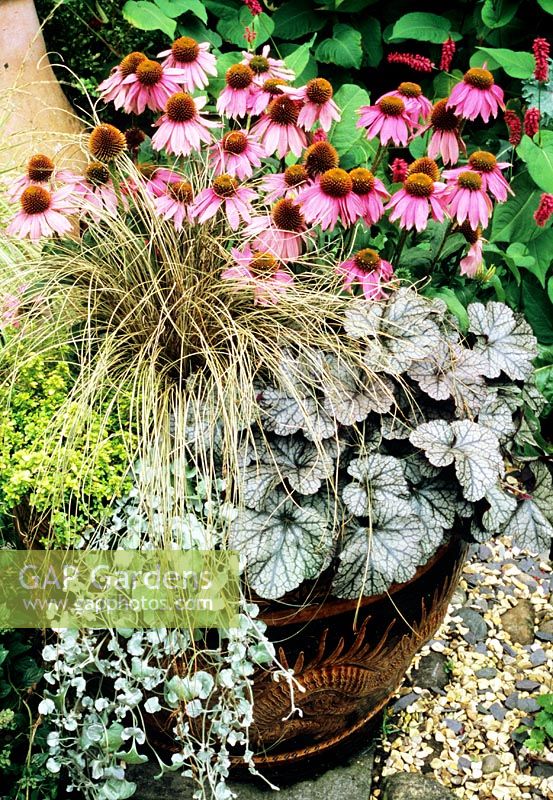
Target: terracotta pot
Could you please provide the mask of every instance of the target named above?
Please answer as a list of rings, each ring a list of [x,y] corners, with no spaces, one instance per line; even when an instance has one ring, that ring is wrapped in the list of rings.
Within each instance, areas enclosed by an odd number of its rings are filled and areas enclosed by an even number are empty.
[[[48,57],[33,0],[1,0],[0,28],[0,144],[3,149],[3,165],[18,165],[27,160],[31,152],[38,151],[52,156],[81,129],[81,124],[71,108],[53,71]],[[65,164],[75,159],[75,147],[66,152]]]
[[[281,782],[295,779],[319,766],[328,764],[367,738],[381,711],[397,690],[414,655],[435,632],[443,620],[465,560],[467,544],[454,535],[410,581],[392,586],[387,594],[350,601],[331,598],[324,587],[308,587],[312,595],[310,600],[297,593],[286,597],[283,601],[264,605],[261,616],[268,625],[268,636],[278,648],[281,663],[292,668],[305,693],[297,693],[296,701],[304,716],[290,715],[290,701],[287,685],[273,681],[272,672],[260,671],[254,681],[254,723],[250,732],[256,763],[262,773]],[[157,714],[148,719],[154,744],[169,752],[176,748],[170,731],[174,723],[170,718]],[[248,777],[238,756],[233,758],[236,777]]]

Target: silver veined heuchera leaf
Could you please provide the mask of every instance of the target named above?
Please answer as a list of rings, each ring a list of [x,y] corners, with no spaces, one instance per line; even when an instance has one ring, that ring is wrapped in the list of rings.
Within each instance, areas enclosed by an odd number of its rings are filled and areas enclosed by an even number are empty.
[[[432,352],[440,335],[440,329],[437,322],[443,318],[446,306],[440,301],[431,301],[418,295],[414,290],[404,287],[395,292],[386,303],[355,303],[346,313],[344,325],[346,332],[353,338],[367,340],[366,363],[370,369],[383,369],[392,374],[398,374],[409,368],[412,362],[423,358]]]
[[[355,479],[344,487],[342,496],[347,508],[356,517],[372,517],[385,514],[393,515],[393,513],[404,514],[410,513],[409,498],[409,488],[403,472],[401,462],[394,457],[377,454],[373,454],[352,460],[348,466],[347,471]]]
[[[423,449],[428,460],[437,467],[445,467],[454,462],[457,476],[463,489],[464,496],[467,500],[474,501],[482,499],[503,473],[503,461],[500,451],[497,436],[487,428],[468,420],[462,420],[449,423],[443,420],[437,420],[420,425],[410,436],[410,441],[416,447]]]
[[[470,323],[469,330],[477,336],[474,351],[482,355],[484,366],[484,374],[489,378],[496,378],[503,372],[514,380],[524,380],[529,377],[532,371],[532,361],[537,354],[537,341],[528,323],[521,317],[517,315],[503,303],[491,301],[485,306],[480,303],[470,304],[467,309]]]
[[[531,467],[536,479],[536,484],[532,492],[532,496],[519,502],[516,510],[505,529],[505,533],[513,537],[514,544],[532,553],[539,553],[545,551],[549,551],[553,534],[553,486],[551,476],[546,465],[536,461]]]
[[[329,563],[333,547],[332,520],[314,504],[301,505],[282,494],[272,496],[264,511],[260,512],[250,509],[241,509],[230,525],[229,548],[239,552],[244,562],[246,578],[252,589],[262,597],[269,599],[276,599],[299,586],[303,580],[317,577]]]
[[[372,528],[361,527],[348,534],[339,557],[340,562],[333,584],[333,593],[339,597],[354,598],[363,595],[379,594],[387,590],[392,583],[406,581],[413,577],[419,564],[427,562],[428,556],[423,550],[432,551],[438,547],[442,539],[442,534],[434,529],[427,530],[418,518],[413,515],[392,514],[375,518]],[[421,547],[421,543],[426,540],[426,548]]]
[[[517,508],[517,499],[512,495],[503,490],[499,484],[497,484],[489,489],[485,496],[490,508],[482,515],[482,523],[486,530],[496,533],[501,533],[511,519]]]

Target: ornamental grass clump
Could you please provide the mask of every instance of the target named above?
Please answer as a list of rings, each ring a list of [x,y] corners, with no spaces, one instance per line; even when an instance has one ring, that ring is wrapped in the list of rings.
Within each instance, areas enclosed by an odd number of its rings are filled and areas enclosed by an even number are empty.
[[[301,692],[289,670],[280,667],[251,600],[278,600],[316,580],[341,599],[381,593],[411,578],[452,535],[480,541],[507,531],[520,546],[542,551],[552,532],[551,475],[540,460],[538,414],[543,401],[532,380],[536,341],[527,323],[501,302],[470,303],[464,329],[441,299],[430,299],[398,278],[405,239],[443,221],[439,259],[450,234],[463,234],[457,256],[468,273],[478,274],[483,227],[510,190],[494,154],[478,151],[458,167],[462,118],[497,116],[503,97],[486,70],[470,70],[450,98],[432,105],[416,84],[404,83],[361,111],[358,124],[375,143],[372,163],[342,165],[331,138],[341,112],[328,81],[316,78],[297,88],[284,61],[252,52],[227,70],[215,110],[202,93],[216,67],[207,45],[183,36],[156,61],[139,52],[128,55],[99,88],[104,101],[140,117],[126,135],[108,123],[97,124],[81,142],[88,164],[81,174],[65,174],[35,156],[11,197],[21,205],[7,228],[12,236],[29,237],[40,245],[17,271],[22,303],[5,324],[1,387],[15,386],[26,360],[58,347],[72,367],[65,391],[40,433],[34,470],[26,484],[26,504],[32,507],[41,483],[40,511],[46,511],[45,475],[72,472],[71,491],[50,493],[51,521],[64,514],[76,547],[230,549],[240,553],[243,582],[241,625],[203,646],[185,631],[65,632],[45,652],[51,689],[43,709],[58,728],[50,739],[52,770],[68,769],[72,787],[100,800],[130,797],[135,787],[125,776],[125,764],[163,757],[147,739],[148,716],[168,713],[179,750],[162,769],[181,769],[198,782],[197,796],[231,797],[225,785],[233,752],[254,769],[248,735],[253,718],[252,685],[256,672],[272,664],[291,691],[290,715],[301,711]],[[88,525],[81,524],[87,496],[84,479],[101,467],[102,441],[114,438],[113,420],[119,420],[127,457],[123,483],[90,508]],[[390,145],[402,146],[430,128],[430,151],[397,172],[402,185],[390,186],[383,167]],[[71,470],[67,441],[82,441],[83,472]],[[13,395],[5,391],[2,412],[6,425],[15,425]],[[60,544],[52,523],[45,544]],[[452,170],[441,172],[438,155]]]

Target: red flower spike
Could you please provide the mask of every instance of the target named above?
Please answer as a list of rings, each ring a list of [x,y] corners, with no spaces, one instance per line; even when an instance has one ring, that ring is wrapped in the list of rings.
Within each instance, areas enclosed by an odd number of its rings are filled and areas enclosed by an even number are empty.
[[[511,110],[507,110],[504,114],[504,120],[509,132],[509,142],[514,146],[519,146],[522,136],[522,124],[520,119],[516,113]]]
[[[524,133],[531,138],[533,138],[539,130],[540,124],[541,114],[538,108],[532,107],[527,110],[524,119]]]
[[[454,41],[450,37],[443,43],[442,48],[440,66],[440,70],[447,72],[449,72],[454,54],[456,50],[456,46]]]
[[[535,65],[534,76],[536,80],[542,83],[548,82],[549,78],[549,60],[550,46],[549,41],[541,37],[538,37],[534,40],[532,48],[535,60]]]
[[[408,165],[407,161],[401,158],[395,158],[390,166],[391,172],[391,177],[392,183],[403,183],[407,176]]]
[[[541,196],[539,204],[534,216],[535,221],[538,226],[543,227],[547,222],[553,213],[553,194],[543,193]]]
[[[392,52],[387,55],[387,59],[388,63],[397,63],[404,64],[410,67],[414,70],[428,73],[432,71],[435,65],[430,59],[418,54]]]

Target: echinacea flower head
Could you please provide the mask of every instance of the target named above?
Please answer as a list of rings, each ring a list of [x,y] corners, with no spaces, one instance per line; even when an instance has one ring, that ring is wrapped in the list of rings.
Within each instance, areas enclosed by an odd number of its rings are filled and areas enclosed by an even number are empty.
[[[380,179],[376,178],[371,171],[365,168],[359,167],[350,171],[349,175],[352,181],[352,191],[358,198],[361,204],[362,212],[362,217],[366,224],[370,226],[374,224],[383,216],[384,212],[383,200],[385,200],[390,196],[384,185]]]
[[[275,97],[269,105],[266,112],[257,122],[252,129],[252,134],[260,139],[264,146],[266,155],[271,156],[276,152],[279,158],[283,158],[290,152],[299,157],[307,143],[305,132],[298,125],[299,103],[285,95]]]
[[[20,209],[12,219],[7,228],[8,235],[22,238],[27,237],[34,241],[44,237],[49,237],[55,234],[61,235],[71,230],[71,224],[66,215],[75,210],[74,187],[71,183],[53,192],[41,186],[28,186],[19,197]]]
[[[435,220],[441,222],[445,215],[444,208],[447,201],[445,194],[446,187],[444,183],[433,181],[431,177],[424,173],[413,173],[407,177],[401,189],[395,193],[385,208],[390,211],[390,222],[398,220],[401,227],[407,230],[414,228],[420,232],[427,227],[429,215]]]
[[[369,248],[360,250],[351,258],[343,262],[336,267],[336,272],[344,276],[344,288],[351,291],[353,283],[360,285],[366,300],[378,300],[387,298],[387,293],[382,286],[393,278],[393,268],[390,262],[383,260],[377,251]]]
[[[154,123],[158,129],[152,138],[152,146],[154,150],[164,150],[169,154],[188,156],[193,151],[200,151],[203,142],[212,143],[212,136],[208,129],[218,127],[219,123],[201,116],[200,111],[207,102],[207,97],[199,97],[195,98],[184,92],[178,92],[168,98],[165,108],[165,114]]]
[[[357,127],[365,128],[367,140],[379,136],[381,145],[386,146],[391,142],[396,146],[406,146],[411,132],[412,118],[403,101],[400,97],[390,96],[384,96],[373,106],[363,106],[359,109],[360,117],[357,123]]]
[[[440,171],[436,161],[429,157],[422,157],[417,159],[407,166],[406,177],[408,177],[416,173],[422,173],[427,175],[434,181],[439,181],[440,177]]]
[[[208,52],[210,47],[208,42],[199,43],[191,37],[183,36],[173,42],[171,48],[159,53],[157,57],[165,57],[161,67],[177,68],[182,71],[182,87],[187,92],[193,92],[196,88],[203,89],[208,85],[209,80],[208,75],[213,76],[217,75],[216,59],[214,55]]]
[[[459,175],[465,171],[473,171],[481,176],[482,184],[482,189],[488,192],[499,202],[505,202],[509,193],[513,195],[513,192],[501,171],[511,166],[509,162],[498,162],[496,158],[493,154],[486,151],[475,151],[469,158],[467,165],[443,172],[443,177],[448,181],[456,180]]]
[[[183,175],[166,167],[158,167],[149,165],[140,165],[137,168],[140,173],[146,180],[144,187],[145,191],[154,197],[160,197],[168,192],[168,184],[177,183],[186,180]]]
[[[29,186],[38,185],[50,189],[53,185],[73,182],[79,178],[69,170],[56,168],[54,162],[47,155],[41,154],[36,154],[29,159],[25,173],[15,180],[10,178],[5,182],[7,199],[11,202],[18,200],[24,190]]]
[[[297,260],[307,239],[305,220],[300,207],[293,198],[282,198],[274,204],[269,215],[256,216],[247,228],[246,233],[253,238],[253,246],[260,251],[271,253],[274,257],[281,261],[293,261]]]
[[[336,167],[325,172],[312,183],[302,190],[299,196],[299,200],[306,222],[320,224],[322,230],[333,230],[339,220],[344,227],[349,227],[362,217],[363,207],[358,195],[353,192],[353,181],[350,175],[343,169]]]
[[[122,154],[127,148],[127,144],[124,134],[117,128],[111,124],[103,123],[94,128],[89,137],[88,144],[89,151],[95,160],[103,162],[109,162],[114,160]]]
[[[470,245],[468,252],[460,262],[460,274],[469,277],[476,277],[482,270],[483,259],[482,248],[483,244],[482,235],[482,229],[478,226],[476,230],[473,230],[468,222],[464,222],[460,227],[460,231]]]
[[[471,68],[465,74],[462,81],[455,85],[447,102],[447,107],[453,109],[457,115],[465,119],[474,120],[479,116],[487,123],[490,117],[496,117],[500,108],[505,109],[503,90],[495,84],[494,77],[489,70],[482,68]]]
[[[99,84],[98,89],[100,96],[105,103],[113,102],[116,109],[123,107],[126,99],[127,92],[127,88],[123,81],[130,75],[134,74],[139,64],[147,58],[145,54],[141,52],[135,51],[124,57],[118,66],[114,67],[107,79]]]
[[[227,173],[242,180],[251,177],[254,169],[261,166],[261,159],[265,154],[263,146],[258,142],[245,130],[233,130],[224,135],[221,140],[213,144],[210,155],[210,162],[216,175]]]
[[[303,105],[299,113],[297,125],[309,131],[317,121],[326,133],[335,121],[339,121],[341,117],[340,111],[333,99],[333,88],[329,81],[323,78],[314,78],[301,88],[286,87],[282,90],[293,99],[302,101]]]
[[[170,96],[180,91],[186,77],[185,71],[179,68],[163,67],[159,62],[149,59],[144,59],[137,65],[136,70],[124,79],[123,84],[127,91],[123,108],[126,113],[142,114],[147,108],[155,112],[164,110],[166,103]]]
[[[283,87],[286,86],[286,82],[282,80],[274,78],[270,78],[263,83],[259,88],[257,92],[253,97],[251,104],[250,112],[252,116],[259,116],[266,110],[272,100],[276,97],[283,94]]]
[[[300,164],[295,164],[286,168],[284,172],[272,174],[265,176],[261,184],[261,189],[267,193],[266,198],[267,202],[272,203],[283,197],[296,195],[299,189],[307,183],[309,179],[306,168]]]
[[[82,213],[90,215],[94,221],[99,222],[105,215],[115,218],[118,212],[118,200],[116,191],[110,176],[110,172],[106,165],[100,162],[93,162],[87,166],[84,176],[75,186],[75,191],[79,198],[79,205]]]
[[[249,66],[254,75],[254,80],[258,85],[262,85],[269,79],[277,79],[285,81],[290,81],[294,79],[295,75],[294,71],[286,67],[283,60],[269,58],[270,46],[265,44],[261,54],[255,54],[242,51],[244,58],[240,64]]]
[[[192,187],[189,181],[181,178],[180,180],[168,181],[165,185],[165,191],[156,197],[154,201],[155,212],[164,220],[172,220],[176,230],[181,230],[185,219],[192,222],[192,217],[190,213],[190,207],[193,200],[193,192]]]
[[[249,291],[253,290],[254,305],[269,306],[277,303],[281,295],[292,285],[294,280],[292,275],[271,253],[252,250],[248,243],[241,252],[236,248],[231,248],[231,252],[236,264],[223,272],[221,276],[223,280],[233,281],[235,288],[244,288]]]
[[[413,125],[419,124],[420,117],[425,122],[432,111],[432,104],[430,100],[424,96],[421,86],[416,83],[407,81],[401,83],[395,91],[387,93],[380,98],[377,103],[385,97],[397,97],[402,100]]]
[[[492,209],[492,202],[483,188],[482,177],[476,172],[467,170],[461,172],[457,177],[455,183],[448,185],[448,210],[452,218],[460,225],[467,220],[474,231],[480,226],[486,229]]]
[[[232,118],[243,118],[249,113],[259,88],[254,82],[254,74],[251,68],[244,64],[234,64],[226,71],[225,78],[226,85],[217,101],[216,107],[219,114]]]
[[[428,156],[433,159],[440,155],[444,164],[456,164],[459,159],[460,146],[464,151],[465,147],[460,136],[460,118],[448,106],[448,100],[440,100],[433,107],[430,118],[430,128],[432,132],[428,147]]]
[[[237,230],[241,220],[246,223],[251,223],[251,201],[257,197],[256,192],[245,187],[240,187],[234,176],[223,174],[214,179],[212,186],[200,192],[194,201],[189,211],[191,218],[201,223],[215,216],[219,209],[223,208],[230,226],[233,231]]]
[[[339,157],[337,151],[328,141],[324,140],[315,142],[306,149],[303,162],[308,176],[312,179],[318,175],[339,166]]]

